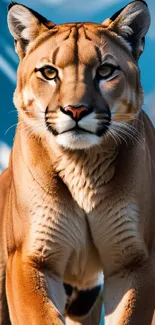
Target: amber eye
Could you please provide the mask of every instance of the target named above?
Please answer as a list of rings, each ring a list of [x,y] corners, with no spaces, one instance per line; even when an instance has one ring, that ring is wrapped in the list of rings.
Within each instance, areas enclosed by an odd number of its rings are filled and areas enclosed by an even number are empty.
[[[103,78],[107,78],[111,76],[117,68],[116,66],[110,64],[106,64],[101,66],[100,66],[98,70],[98,73],[99,77]]]
[[[42,74],[44,78],[48,80],[52,80],[56,78],[58,74],[57,70],[50,66],[47,66],[43,67],[40,69],[39,70]]]

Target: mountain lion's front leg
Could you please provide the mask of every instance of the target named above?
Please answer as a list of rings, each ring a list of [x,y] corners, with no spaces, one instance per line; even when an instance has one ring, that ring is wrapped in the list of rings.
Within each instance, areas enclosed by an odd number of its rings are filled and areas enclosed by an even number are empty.
[[[6,266],[8,256],[7,251],[6,236],[5,225],[7,217],[8,200],[11,177],[10,171],[11,170],[7,169],[0,176],[0,325],[10,325],[10,323],[8,309],[5,290]]]
[[[8,261],[7,268],[7,282],[6,286],[7,296],[9,307],[10,316],[12,325],[23,325],[27,324],[32,325],[60,325],[64,324],[63,318],[58,310],[65,306],[59,306],[60,301],[58,301],[57,309],[56,306],[57,301],[57,293],[58,291],[61,300],[64,296],[64,292],[63,285],[58,280],[54,280],[54,278],[50,277],[50,285],[53,291],[52,298],[48,292],[48,276],[46,276],[46,272],[37,265],[37,262],[35,263],[30,260],[24,258],[20,252],[16,251],[13,255],[10,256]]]
[[[155,304],[155,253],[153,253],[153,238],[152,241],[152,247],[147,247],[145,242],[139,229],[139,225],[143,217],[142,212],[146,212],[144,204],[141,209],[138,209],[136,204],[132,201],[126,203],[120,195],[119,204],[115,199],[113,191],[111,195],[114,199],[113,208],[110,209],[105,203],[104,215],[100,214],[97,221],[90,216],[89,218],[91,231],[93,238],[101,259],[104,271],[104,294],[105,316],[105,325],[151,325]],[[118,191],[117,193],[117,201],[118,199]]]
[[[106,316],[105,319],[105,325],[151,325],[155,304],[155,258],[149,258],[151,259],[142,264],[144,265],[124,269],[118,273],[110,276],[105,279],[105,297],[104,295],[105,311]]]

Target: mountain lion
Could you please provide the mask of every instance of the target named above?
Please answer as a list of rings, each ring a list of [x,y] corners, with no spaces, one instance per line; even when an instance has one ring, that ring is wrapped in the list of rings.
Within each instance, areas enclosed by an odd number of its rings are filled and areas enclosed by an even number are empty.
[[[20,59],[17,76],[17,86],[14,96],[14,103],[18,111],[18,124],[8,169],[0,176],[0,300],[0,325],[42,325],[85,324],[98,325],[101,316],[103,276],[104,271],[104,300],[106,325],[151,325],[155,304],[155,131],[149,119],[142,109],[143,101],[143,93],[138,65],[138,60],[144,48],[145,35],[149,29],[150,17],[147,5],[144,1],[137,0],[130,3],[101,24],[89,23],[69,23],[57,25],[47,20],[35,11],[15,2],[9,5],[8,24],[15,41],[15,47]]]

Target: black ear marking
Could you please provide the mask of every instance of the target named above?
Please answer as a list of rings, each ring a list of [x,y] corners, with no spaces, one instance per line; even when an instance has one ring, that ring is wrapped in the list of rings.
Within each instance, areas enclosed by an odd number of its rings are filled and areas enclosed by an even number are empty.
[[[110,20],[114,21],[126,7],[125,5],[124,7],[119,10],[115,13],[114,13],[110,19]],[[137,0],[139,1],[140,1],[146,5],[148,7],[147,3],[143,0]],[[135,1],[131,1],[128,5],[129,5],[134,2],[137,1],[135,0]]]
[[[46,24],[48,21],[46,18],[34,10],[29,8],[30,7],[25,6],[25,8],[29,9],[32,13],[40,22],[41,23],[46,26]]]
[[[43,16],[34,10],[22,4],[23,8],[24,7],[30,11],[40,22],[41,23],[47,27],[48,20]],[[12,0],[8,6],[8,13],[12,7],[16,5],[21,5],[21,4],[13,1]]]
[[[12,0],[8,6],[8,11],[15,5],[20,4],[18,3],[13,1]]]

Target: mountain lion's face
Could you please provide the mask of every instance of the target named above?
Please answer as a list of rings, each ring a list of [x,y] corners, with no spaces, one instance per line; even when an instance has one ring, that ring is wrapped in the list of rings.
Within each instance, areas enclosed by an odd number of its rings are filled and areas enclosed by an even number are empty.
[[[26,55],[22,53],[23,49],[23,44],[17,40],[17,50],[22,58],[19,66],[17,88],[15,94],[15,103],[19,111],[19,116],[31,129],[36,135],[41,137],[46,135],[57,142],[61,146],[71,149],[79,149],[88,148],[94,145],[98,145],[103,142],[105,137],[113,137],[116,142],[117,137],[123,137],[123,129],[129,132],[126,125],[132,123],[141,107],[143,99],[142,92],[137,64],[138,50],[133,55],[133,50],[130,42],[108,27],[108,24],[115,24],[109,20],[109,22],[101,25],[90,23],[84,23],[57,25],[52,25],[47,28],[48,23],[41,26],[38,36],[27,45]],[[29,26],[22,30],[22,36],[27,40],[32,32]],[[20,7],[27,11],[25,7],[16,5],[11,8]],[[23,24],[28,24],[28,21],[23,20]]]

